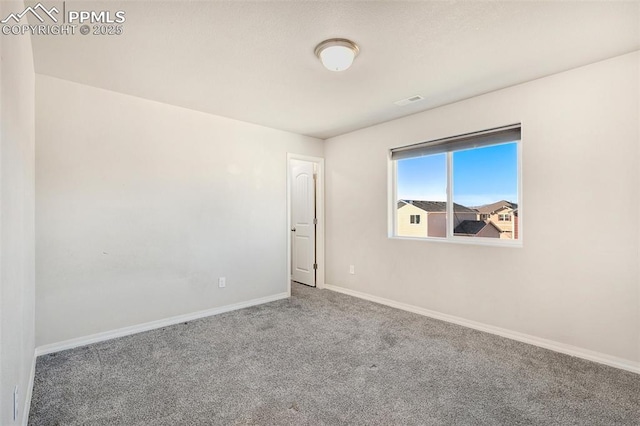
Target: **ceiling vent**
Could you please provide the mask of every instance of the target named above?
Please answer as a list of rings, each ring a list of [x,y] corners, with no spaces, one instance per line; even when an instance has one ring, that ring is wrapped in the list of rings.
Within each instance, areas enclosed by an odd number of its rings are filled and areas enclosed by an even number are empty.
[[[393,103],[399,106],[403,106],[414,103],[420,101],[424,99],[425,98],[420,95],[416,95],[395,102]]]

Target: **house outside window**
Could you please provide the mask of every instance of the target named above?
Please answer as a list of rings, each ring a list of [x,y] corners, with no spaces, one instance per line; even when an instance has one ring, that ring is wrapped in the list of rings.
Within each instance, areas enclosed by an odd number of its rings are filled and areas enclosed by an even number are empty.
[[[521,218],[520,145],[520,124],[491,130],[402,147],[391,150],[391,166],[393,170],[393,203],[390,236],[489,244],[521,245],[522,225],[516,222]]]
[[[480,214],[489,216],[487,220],[492,222],[501,232],[500,239],[518,239],[518,234],[514,231],[517,224],[513,222],[518,219],[515,215],[515,213],[518,208],[518,204],[505,200],[501,200],[497,202],[483,206],[478,207]]]

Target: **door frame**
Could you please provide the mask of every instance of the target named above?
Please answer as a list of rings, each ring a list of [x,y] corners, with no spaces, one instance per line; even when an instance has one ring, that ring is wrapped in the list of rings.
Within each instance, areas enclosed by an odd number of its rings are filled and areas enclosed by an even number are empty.
[[[325,177],[324,162],[324,158],[310,156],[291,153],[287,153],[286,172],[286,198],[287,224],[286,228],[287,236],[287,291],[290,298],[291,294],[291,264],[292,260],[291,233],[291,160],[299,160],[311,162],[317,164],[316,195],[316,215],[317,219],[316,234],[316,262],[318,266],[316,273],[316,288],[320,289],[324,288],[325,280],[325,227],[324,204],[324,181]]]

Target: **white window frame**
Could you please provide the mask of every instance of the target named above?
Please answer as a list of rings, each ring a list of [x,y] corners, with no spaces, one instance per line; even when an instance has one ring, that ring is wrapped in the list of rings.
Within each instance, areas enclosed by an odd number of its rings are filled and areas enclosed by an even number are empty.
[[[517,158],[518,204],[518,240],[494,238],[455,236],[453,226],[454,221],[453,208],[453,187],[452,183],[453,177],[453,154],[458,151],[446,152],[447,193],[447,237],[418,237],[400,236],[396,234],[397,226],[397,204],[398,200],[397,187],[397,160],[392,160],[391,149],[388,153],[388,204],[389,208],[388,221],[388,238],[396,240],[406,240],[478,245],[485,246],[508,247],[519,248],[523,247],[523,204],[522,189],[523,185],[522,178],[522,144],[525,134],[521,134],[520,140],[509,142],[502,142],[494,144],[516,143]]]

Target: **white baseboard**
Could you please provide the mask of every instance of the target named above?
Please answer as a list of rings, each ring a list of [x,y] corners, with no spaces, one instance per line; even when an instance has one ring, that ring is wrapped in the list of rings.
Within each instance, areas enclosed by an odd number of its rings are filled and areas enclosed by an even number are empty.
[[[403,303],[357,291],[324,283],[324,288],[330,290],[399,309],[474,329],[551,350],[635,373],[640,374],[640,363],[566,344],[506,329],[485,324],[455,316]]]
[[[238,303],[182,315],[172,317],[109,331],[94,334],[51,344],[44,345],[36,348],[36,356],[43,355],[74,348],[108,340],[177,324],[219,314],[288,298],[289,294],[285,292],[274,295]]]
[[[23,426],[28,426],[29,415],[32,396],[34,384],[35,374],[36,360],[36,356],[34,352],[29,378],[28,381],[28,386],[25,400],[23,409],[23,413],[22,422]]]

